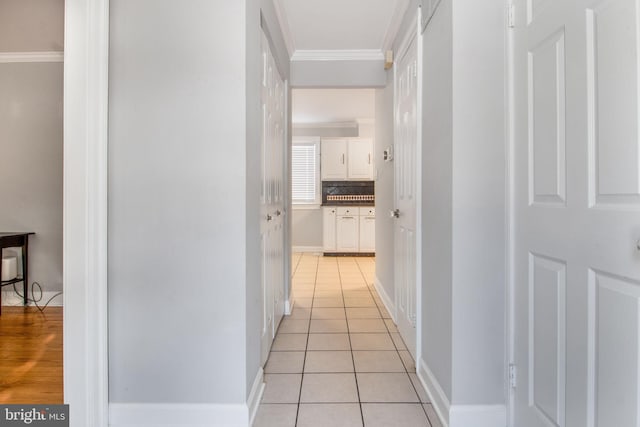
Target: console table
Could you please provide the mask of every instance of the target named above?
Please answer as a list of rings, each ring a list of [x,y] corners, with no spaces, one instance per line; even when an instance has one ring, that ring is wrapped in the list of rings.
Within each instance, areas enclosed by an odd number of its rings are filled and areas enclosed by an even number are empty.
[[[34,232],[0,232],[0,278],[2,274],[2,251],[4,248],[21,247],[22,251],[22,277],[18,277],[12,280],[0,282],[0,313],[1,315],[2,303],[2,295],[1,288],[8,285],[12,285],[19,282],[23,282],[23,291],[24,305],[28,305],[28,240],[29,236],[35,234]]]

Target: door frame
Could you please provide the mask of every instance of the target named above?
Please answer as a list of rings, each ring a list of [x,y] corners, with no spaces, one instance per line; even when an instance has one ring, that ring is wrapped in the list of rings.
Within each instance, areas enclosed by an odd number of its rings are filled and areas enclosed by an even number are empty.
[[[505,375],[505,386],[507,402],[507,426],[514,426],[515,400],[514,389],[511,385],[510,371],[515,362],[515,252],[515,157],[515,91],[514,28],[507,25],[505,36],[505,95],[506,99],[505,106],[506,164],[506,183],[505,187],[506,207],[506,222],[505,226],[506,236],[506,290],[505,294],[506,304],[505,358],[507,371]],[[505,0],[506,9],[509,14],[514,6],[513,0]]]
[[[64,71],[64,124],[63,221],[64,359],[64,402],[69,404],[71,426],[108,427],[108,316],[107,275],[108,93],[109,15],[109,0],[65,0]]]
[[[394,91],[393,95],[394,137],[396,133],[395,122],[397,95],[396,91],[397,73],[397,63],[407,50],[414,39],[416,44],[417,78],[416,147],[416,173],[415,178],[416,204],[415,208],[416,232],[416,307],[416,353],[415,357],[416,371],[419,372],[422,358],[422,246],[423,239],[422,232],[422,146],[423,122],[422,118],[423,102],[423,35],[421,25],[422,7],[417,7],[409,25],[399,44],[398,53],[394,59],[393,76]],[[394,285],[394,319],[398,319],[398,293]],[[395,204],[395,171],[394,173],[394,206]]]

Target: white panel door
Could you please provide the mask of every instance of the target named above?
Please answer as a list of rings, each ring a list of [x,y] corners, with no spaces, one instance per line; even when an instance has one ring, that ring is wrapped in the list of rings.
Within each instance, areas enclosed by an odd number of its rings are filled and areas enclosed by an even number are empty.
[[[262,262],[263,318],[262,341],[262,363],[266,362],[276,330],[284,312],[284,199],[285,113],[285,87],[276,67],[267,39],[263,33],[262,42],[262,54],[263,64],[261,101],[263,112],[263,126],[261,150],[262,181],[261,186],[261,240]]]
[[[348,144],[347,151],[348,167],[347,171],[348,179],[361,180],[373,180],[373,143],[371,139],[360,138],[358,139],[349,139]]]
[[[321,162],[320,167],[322,180],[347,180],[347,139],[323,139],[321,142]]]
[[[638,131],[639,103],[639,5],[637,0],[516,0],[515,4],[514,63],[513,218],[514,234],[514,355],[519,379],[513,395],[513,425],[520,427],[636,427],[640,425],[640,250],[640,136]]]
[[[394,162],[395,184],[394,194],[395,204],[394,240],[395,254],[395,286],[397,317],[397,327],[411,354],[416,358],[416,328],[417,318],[416,311],[417,279],[417,247],[418,241],[416,227],[417,168],[418,112],[418,69],[417,40],[415,32],[406,43],[395,69],[395,127],[395,155]]]

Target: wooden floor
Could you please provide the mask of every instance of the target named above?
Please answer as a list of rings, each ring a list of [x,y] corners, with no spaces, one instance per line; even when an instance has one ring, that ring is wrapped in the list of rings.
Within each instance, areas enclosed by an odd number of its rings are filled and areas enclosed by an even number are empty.
[[[3,307],[0,317],[0,404],[59,404],[63,402],[63,307],[48,307],[42,314],[34,307]]]

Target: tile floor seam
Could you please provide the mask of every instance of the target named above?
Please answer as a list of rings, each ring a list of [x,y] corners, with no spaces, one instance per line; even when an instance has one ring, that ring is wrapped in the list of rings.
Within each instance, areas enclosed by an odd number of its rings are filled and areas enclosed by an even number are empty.
[[[300,407],[302,396],[302,390],[304,382],[305,376],[305,369],[306,359],[308,348],[312,314],[313,314],[313,299],[309,320],[307,331],[307,337],[303,359],[303,363],[302,368],[300,385],[298,399],[298,405],[297,403],[295,422],[294,426],[297,426],[300,411]],[[316,261],[315,273],[314,288],[314,295],[315,291],[317,278],[319,267],[319,257]]]

